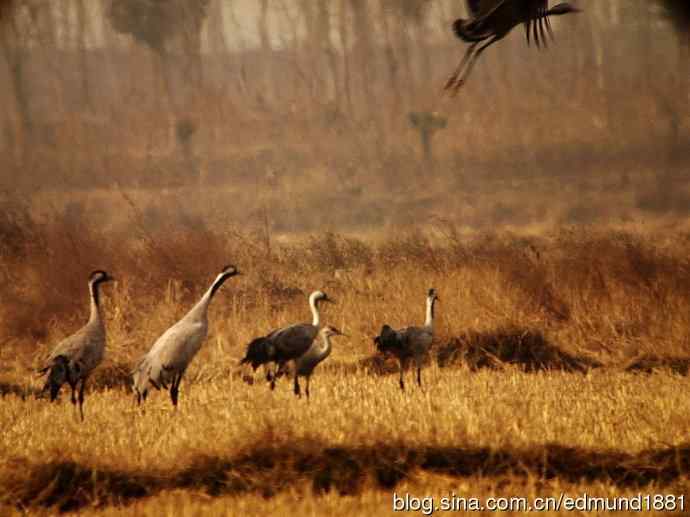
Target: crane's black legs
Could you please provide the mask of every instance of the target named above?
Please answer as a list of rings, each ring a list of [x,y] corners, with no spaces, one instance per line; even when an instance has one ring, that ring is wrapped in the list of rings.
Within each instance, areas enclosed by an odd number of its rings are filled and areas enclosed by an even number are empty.
[[[81,420],[83,423],[84,419],[83,407],[84,399],[84,394],[86,378],[82,378],[79,391],[78,398],[79,411]]]
[[[447,81],[444,87],[444,90],[454,89],[452,90],[455,91],[458,89],[454,87],[460,74],[464,68],[466,64],[479,42],[474,42],[469,46],[462,59],[458,65],[453,73]]]
[[[70,382],[69,384],[71,389],[71,402],[74,406],[75,405],[77,404],[77,400],[76,393],[77,393],[76,389],[78,381],[74,383]]]
[[[476,48],[479,42],[472,43],[466,52],[462,60],[453,74],[446,83],[445,88],[446,90],[451,89],[454,96],[464,84],[471,72],[477,60],[483,51],[501,38],[493,36],[487,43],[477,49]]]
[[[404,371],[406,370],[409,363],[409,358],[404,359],[402,358],[398,361],[400,361],[400,371],[399,384],[401,391],[405,391],[404,375]],[[414,357],[415,364],[416,370],[416,375],[417,383],[420,387],[422,386],[421,377],[421,359]]]
[[[307,400],[309,400],[310,394],[310,389],[309,391],[310,383],[310,375],[308,375],[306,379],[306,387],[305,391]]]
[[[403,360],[405,359],[401,359],[399,360],[400,364],[400,370],[399,385],[401,390],[403,391],[405,390],[404,377],[404,369],[405,371],[407,361]]]
[[[170,394],[172,403],[176,410],[177,407],[179,394],[179,386],[181,382],[184,372],[179,373],[174,375],[173,378],[170,389]]]
[[[420,388],[422,387],[421,376],[421,370],[423,361],[423,357],[421,355],[417,354],[416,354],[414,360],[415,358],[415,360],[417,383]]]
[[[296,396],[301,397],[301,391],[298,378],[298,376],[295,372],[294,381],[294,392]]]
[[[286,374],[285,367],[285,362],[276,363],[275,370],[270,381],[270,389],[273,390],[275,389],[276,381],[281,376]]]
[[[487,43],[480,47],[474,52],[469,60],[467,65],[464,71],[461,76],[457,78],[452,89],[454,94],[462,87],[469,76],[476,62],[481,54],[490,46],[501,39],[497,36],[493,36]],[[473,48],[474,44],[469,48]]]

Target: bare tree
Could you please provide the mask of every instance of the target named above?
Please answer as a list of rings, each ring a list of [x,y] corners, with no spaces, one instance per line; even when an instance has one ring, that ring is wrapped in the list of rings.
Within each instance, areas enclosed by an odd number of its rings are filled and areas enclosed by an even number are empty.
[[[76,21],[77,41],[79,48],[79,52],[81,67],[81,81],[82,95],[85,105],[89,110],[93,109],[91,91],[89,80],[90,72],[88,64],[89,56],[87,45],[88,23],[88,17],[86,4],[86,0],[76,0],[76,11],[77,17]]]
[[[19,142],[25,145],[32,138],[34,131],[34,121],[31,110],[30,101],[29,83],[26,76],[25,68],[29,54],[28,49],[31,42],[40,41],[39,34],[39,6],[32,2],[14,2],[5,0],[0,3],[0,51],[2,52],[9,75],[20,123],[19,131],[20,135]]]
[[[348,115],[352,116],[354,107],[353,103],[351,82],[350,49],[350,30],[348,20],[348,0],[340,0],[339,11],[339,23],[338,27],[342,50],[343,68],[343,85]]]
[[[118,32],[132,36],[137,42],[150,48],[160,59],[165,88],[169,99],[173,102],[170,74],[173,68],[182,71],[183,80],[179,81],[178,85],[191,84],[192,88],[200,88],[202,79],[202,69],[200,53],[202,25],[206,17],[210,0],[198,0],[194,2],[183,0],[112,0],[107,14],[114,29]],[[184,61],[180,67],[179,57]]]

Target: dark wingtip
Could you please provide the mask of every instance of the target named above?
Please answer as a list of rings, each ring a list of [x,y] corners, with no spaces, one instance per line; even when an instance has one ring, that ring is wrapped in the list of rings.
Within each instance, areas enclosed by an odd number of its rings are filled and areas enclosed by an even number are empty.
[[[270,361],[266,340],[264,337],[259,337],[250,342],[247,346],[245,356],[240,363],[241,365],[250,363],[252,367],[255,371],[262,364],[264,364]]]

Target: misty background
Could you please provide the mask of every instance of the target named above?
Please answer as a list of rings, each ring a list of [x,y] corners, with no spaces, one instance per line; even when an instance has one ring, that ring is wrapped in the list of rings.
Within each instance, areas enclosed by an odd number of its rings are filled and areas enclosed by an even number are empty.
[[[149,231],[169,226],[256,227],[268,234],[322,230],[347,231],[419,224],[440,219],[471,229],[569,223],[622,222],[654,218],[673,224],[686,220],[690,211],[690,45],[687,27],[669,16],[668,3],[643,0],[579,0],[584,13],[553,19],[555,40],[546,51],[527,47],[521,26],[483,55],[468,82],[455,99],[442,96],[442,86],[467,47],[452,35],[451,21],[467,14],[460,0],[20,0],[0,2],[0,185],[4,205],[22,202],[35,217],[86,220],[103,228],[126,228],[134,219]]]

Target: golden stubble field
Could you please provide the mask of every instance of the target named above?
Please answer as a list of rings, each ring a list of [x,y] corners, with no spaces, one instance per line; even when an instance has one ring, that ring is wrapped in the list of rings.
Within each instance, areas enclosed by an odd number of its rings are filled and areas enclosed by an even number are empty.
[[[35,229],[3,257],[2,328],[6,338],[0,353],[0,501],[2,514],[77,512],[117,515],[281,514],[344,515],[392,512],[392,494],[490,496],[622,495],[644,493],[686,494],[690,485],[690,382],[687,377],[690,328],[690,240],[686,233],[628,228],[562,228],[543,235],[485,234],[461,237],[449,230],[432,240],[419,231],[373,241],[335,235],[312,236],[267,248],[253,235],[191,234],[143,235],[113,244],[88,231],[73,232],[57,225]],[[333,355],[315,371],[311,401],[295,399],[286,380],[272,393],[256,373],[254,386],[245,382],[237,364],[249,339],[285,323],[310,319],[305,297],[314,288],[325,289],[338,303],[325,307],[324,320],[348,333],[350,338],[335,338]],[[139,355],[203,293],[219,267],[230,260],[245,273],[228,281],[215,297],[210,312],[211,334],[182,382],[179,410],[173,411],[166,393],[154,393],[142,411],[134,405],[125,374]],[[85,404],[86,420],[81,424],[65,394],[56,405],[35,396],[42,383],[31,371],[59,339],[77,329],[87,317],[85,278],[93,267],[105,267],[120,280],[103,290],[104,311],[108,332],[108,358],[92,377]],[[405,394],[398,389],[395,365],[375,356],[372,338],[384,322],[397,326],[422,322],[425,291],[432,286],[440,293],[435,345],[423,374],[423,390],[409,382]],[[65,235],[72,235],[76,257],[64,258]]]

